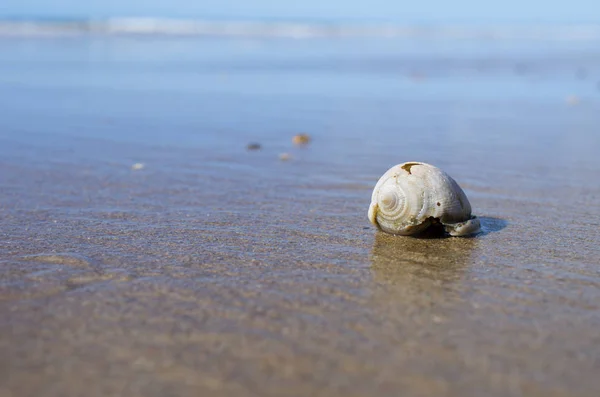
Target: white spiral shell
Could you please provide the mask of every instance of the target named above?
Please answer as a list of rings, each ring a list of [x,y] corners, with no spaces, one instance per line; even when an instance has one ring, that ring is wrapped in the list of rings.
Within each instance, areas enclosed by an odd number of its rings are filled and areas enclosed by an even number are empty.
[[[370,221],[384,232],[401,235],[412,235],[422,232],[433,224],[441,223],[449,234],[455,236],[462,236],[477,233],[480,229],[480,223],[478,219],[471,215],[471,206],[465,194],[453,178],[440,169],[429,164],[418,162],[408,162],[391,167],[379,180],[374,189],[368,215]]]

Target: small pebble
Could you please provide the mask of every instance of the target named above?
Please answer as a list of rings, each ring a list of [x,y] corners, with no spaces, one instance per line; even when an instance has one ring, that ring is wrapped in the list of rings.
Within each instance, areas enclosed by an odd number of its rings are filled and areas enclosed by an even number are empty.
[[[442,317],[435,315],[433,315],[432,318],[433,323],[438,324],[440,324],[444,322],[444,319]]]
[[[293,136],[292,140],[293,144],[298,145],[305,145],[309,143],[311,139],[311,137],[307,134],[298,134],[294,136]]]
[[[279,159],[282,161],[287,161],[291,159],[291,155],[288,153],[282,153],[279,155]]]
[[[263,147],[258,143],[249,143],[246,147],[249,151],[259,150]]]
[[[141,169],[145,168],[145,164],[141,163],[136,163],[131,166],[131,169],[135,171],[138,170],[143,170]]]

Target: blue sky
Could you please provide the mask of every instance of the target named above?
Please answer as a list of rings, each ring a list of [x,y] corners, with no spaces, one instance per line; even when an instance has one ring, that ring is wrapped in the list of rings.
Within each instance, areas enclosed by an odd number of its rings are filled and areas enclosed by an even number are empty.
[[[600,0],[504,0],[500,1],[472,0],[424,0],[406,2],[399,0],[213,0],[16,0],[0,0],[0,15],[41,16],[89,16],[93,17],[114,16],[211,17],[252,18],[306,18],[329,19],[383,19],[395,21],[430,21],[439,22],[450,21],[491,22],[496,21],[529,22],[533,21],[548,22],[600,22]]]

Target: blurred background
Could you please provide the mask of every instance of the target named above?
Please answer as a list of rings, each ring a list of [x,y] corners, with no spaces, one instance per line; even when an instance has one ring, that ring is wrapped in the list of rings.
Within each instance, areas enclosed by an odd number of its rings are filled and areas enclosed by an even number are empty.
[[[452,120],[441,121],[446,132],[465,121],[470,103],[496,102],[496,111],[518,111],[517,102],[578,104],[597,100],[600,92],[599,47],[600,40],[599,7],[593,0],[548,3],[540,0],[484,3],[471,0],[408,2],[377,0],[370,2],[322,1],[310,0],[298,3],[267,1],[145,1],[5,0],[0,7],[0,104],[5,114],[2,121],[31,132],[162,142],[224,147],[241,140],[268,139],[302,129],[333,138],[340,129],[347,136],[358,137],[375,118],[382,123],[376,130],[396,129],[398,110],[387,115],[385,107],[401,100],[432,102],[427,108],[416,106],[429,116],[435,107]],[[410,110],[401,121],[403,125],[420,122]],[[492,111],[488,105],[477,111]],[[505,110],[508,102],[515,109]]]
[[[355,174],[369,181],[384,168],[407,158],[426,160],[465,174],[476,164],[490,164],[478,173],[483,185],[494,169],[537,166],[541,173],[553,167],[547,160],[560,156],[564,165],[593,170],[598,146],[597,122],[600,92],[600,7],[592,0],[548,3],[540,0],[482,3],[470,0],[409,2],[378,0],[370,2],[315,1],[288,3],[269,1],[145,1],[5,0],[0,9],[0,134],[10,142],[54,146],[84,155],[69,160],[78,163],[87,158],[127,165],[150,162],[148,147],[167,148],[161,155],[168,156],[185,147],[223,155],[230,166],[250,161],[263,172],[272,172],[275,179],[282,176],[267,166],[275,159],[304,161],[302,178],[323,178],[322,168],[346,167],[344,177],[352,181]],[[126,153],[98,152],[94,145],[98,142],[135,144]],[[301,133],[313,138],[311,150],[297,151],[290,138]],[[238,157],[250,150],[254,157]]]

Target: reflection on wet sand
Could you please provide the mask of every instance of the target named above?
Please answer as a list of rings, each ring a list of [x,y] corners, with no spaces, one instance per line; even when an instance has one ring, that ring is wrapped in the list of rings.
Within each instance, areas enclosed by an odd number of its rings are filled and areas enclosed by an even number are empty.
[[[469,290],[468,271],[477,255],[473,254],[481,241],[477,238],[436,237],[420,238],[390,235],[379,231],[375,236],[373,247],[370,255],[372,279],[374,283],[370,300],[379,317],[392,321],[394,332],[407,340],[418,339],[418,344],[422,344],[422,333],[435,332],[443,324],[459,323],[464,320],[464,313],[469,312],[469,304],[464,293]],[[426,347],[433,349],[430,354],[435,355],[439,353],[434,342]],[[403,319],[398,321],[388,319]]]
[[[376,233],[370,256],[371,268],[375,281],[383,284],[394,285],[414,284],[418,280],[428,280],[438,282],[449,282],[459,279],[474,260],[474,252],[481,242],[483,236],[503,230],[507,225],[506,220],[490,217],[480,217],[482,231],[475,236],[466,238],[446,237],[435,231],[418,237],[396,236],[380,232]]]
[[[439,282],[449,282],[459,279],[468,267],[474,250],[479,244],[478,238],[446,238],[442,237],[420,238],[401,236],[396,236],[378,232],[375,236],[375,240],[370,256],[371,268],[375,281],[386,284],[399,285],[409,284],[421,279]]]

